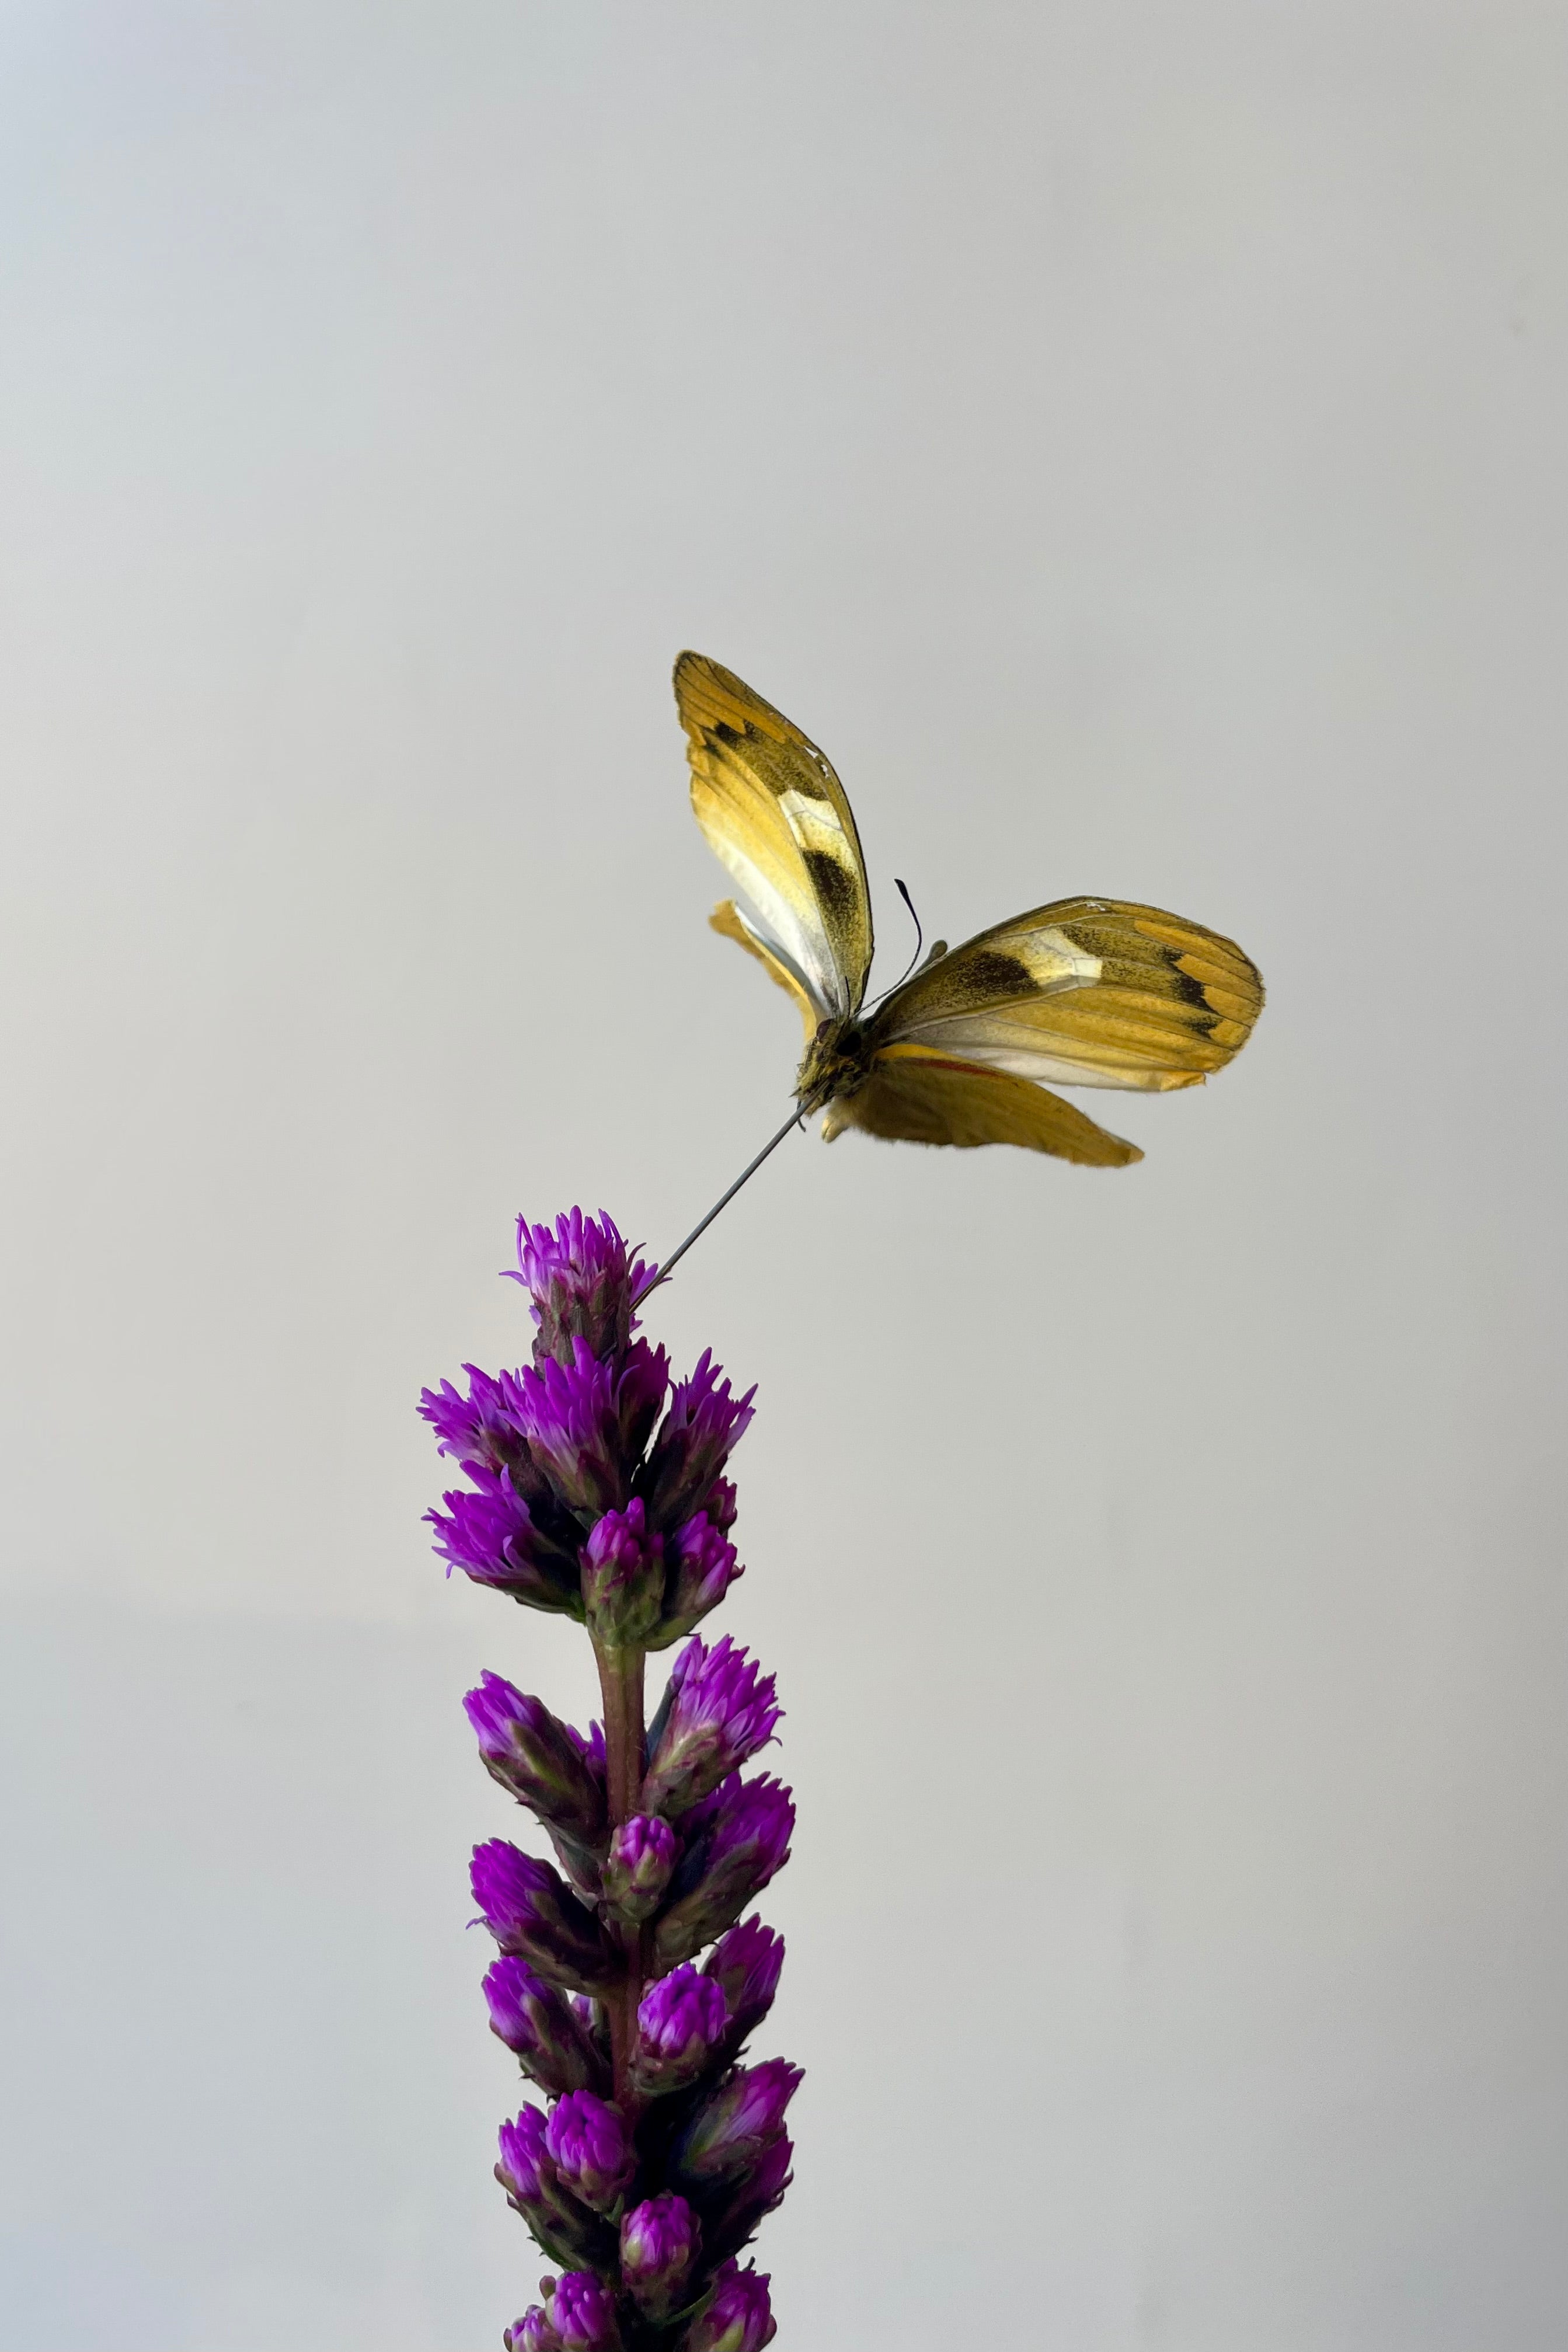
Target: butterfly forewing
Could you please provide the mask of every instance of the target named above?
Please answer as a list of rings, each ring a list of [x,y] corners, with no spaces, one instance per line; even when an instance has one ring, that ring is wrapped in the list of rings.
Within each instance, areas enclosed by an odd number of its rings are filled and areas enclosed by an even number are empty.
[[[1263,1003],[1262,982],[1248,959],[1227,939],[1162,910],[1128,902],[1078,898],[1051,904],[1000,924],[926,967],[889,996],[870,1024],[879,1049],[910,1043],[1032,1081],[1141,1090],[1167,1090],[1197,1084],[1225,1066],[1245,1044]]]
[[[726,668],[689,651],[675,665],[675,692],[688,738],[693,811],[709,842],[760,920],[760,943],[784,968],[783,985],[796,980],[820,1018],[854,1014],[862,1002],[872,953],[871,913],[864,864],[850,805],[828,761],[802,731]],[[742,928],[759,935],[742,915]]]

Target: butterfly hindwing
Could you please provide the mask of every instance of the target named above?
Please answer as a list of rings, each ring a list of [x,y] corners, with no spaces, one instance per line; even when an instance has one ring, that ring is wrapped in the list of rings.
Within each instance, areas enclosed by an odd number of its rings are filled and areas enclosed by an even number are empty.
[[[1005,1142],[1089,1165],[1122,1166],[1142,1159],[1141,1150],[1107,1131],[1075,1107],[1042,1087],[1003,1071],[908,1045],[895,1045],[878,1055],[868,1081],[857,1091],[828,1105],[822,1133],[828,1139],[852,1126],[880,1138],[965,1148]]]
[[[1233,942],[1192,922],[1143,905],[1085,898],[1053,903],[997,925],[919,971],[887,999],[869,1026],[877,1048],[912,1043],[1034,1082],[1162,1091],[1197,1084],[1227,1064],[1246,1043],[1264,1001],[1257,969]]]
[[[795,970],[748,922],[733,900],[722,900],[714,908],[710,918],[710,927],[721,935],[733,940],[760,963],[772,980],[790,996],[803,1017],[806,1039],[809,1043],[822,1016],[816,1004]]]
[[[815,1019],[855,1015],[862,1001],[872,952],[871,906],[858,837],[849,803],[828,761],[802,731],[731,673],[706,657],[688,651],[677,660],[674,679],[678,708],[688,736],[693,811],[707,838],[760,921],[761,932],[742,914],[718,927],[770,955],[815,1009]]]

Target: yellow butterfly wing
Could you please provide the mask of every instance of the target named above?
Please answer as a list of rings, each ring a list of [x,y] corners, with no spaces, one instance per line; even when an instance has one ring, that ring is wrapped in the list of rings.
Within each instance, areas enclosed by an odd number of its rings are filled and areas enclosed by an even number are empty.
[[[774,982],[789,994],[802,1014],[807,1043],[813,1038],[823,1014],[795,971],[747,921],[733,900],[720,901],[709,918],[711,929],[733,940],[758,961]]]
[[[1201,1084],[1235,1057],[1247,1042],[1265,1001],[1260,976],[1238,946],[1199,925],[1144,905],[1085,898],[1057,902],[999,924],[921,970],[891,993],[869,1024],[877,1067],[886,1052],[908,1044],[1040,1085],[1056,1084],[1162,1091]]]
[[[824,1018],[854,1015],[862,1003],[873,945],[869,893],[853,813],[828,760],[803,732],[734,675],[705,656],[687,651],[675,664],[674,683],[679,712],[688,737],[693,812],[710,845],[731,874],[755,917],[726,901],[715,914],[715,927],[748,948],[801,1005],[809,1035]]]
[[[1072,1105],[1040,1086],[993,1067],[938,1054],[915,1045],[895,1044],[878,1054],[869,1077],[856,1093],[830,1102],[822,1123],[825,1140],[853,1126],[879,1138],[971,1149],[991,1143],[1013,1144],[1088,1165],[1121,1167],[1142,1159],[1142,1150],[1104,1129]]]

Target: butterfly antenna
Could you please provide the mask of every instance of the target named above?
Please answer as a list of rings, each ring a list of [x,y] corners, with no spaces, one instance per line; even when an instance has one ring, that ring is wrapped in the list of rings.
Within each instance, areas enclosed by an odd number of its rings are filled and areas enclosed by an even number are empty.
[[[900,980],[880,992],[872,1003],[879,1003],[910,977],[919,961],[923,941],[923,929],[910,891],[902,879],[895,877],[895,885],[907,908],[915,925],[916,943],[909,964]]]
[[[633,1304],[637,1307],[658,1286],[669,1278],[677,1264],[700,1237],[768,1157],[796,1126],[804,1124],[804,1115],[797,1106],[784,1123],[741,1173],[637,1295]]]

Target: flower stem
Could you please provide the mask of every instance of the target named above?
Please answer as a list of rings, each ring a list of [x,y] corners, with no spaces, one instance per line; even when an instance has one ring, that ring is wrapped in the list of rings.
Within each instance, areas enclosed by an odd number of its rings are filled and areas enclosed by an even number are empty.
[[[605,1646],[595,1643],[604,1707],[607,1797],[611,1829],[617,1828],[638,1811],[645,1765],[644,1650]],[[621,1982],[608,1990],[605,2000],[611,2030],[615,2098],[629,2115],[634,2105],[630,2085],[630,2062],[644,1979],[645,1938],[641,1928],[628,1924],[620,1931],[626,1969]]]

